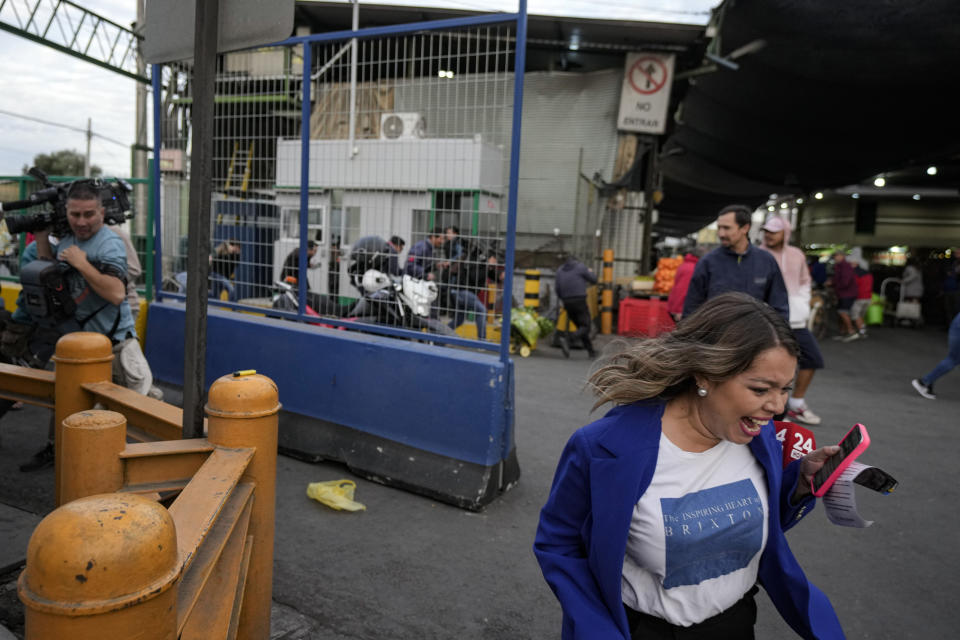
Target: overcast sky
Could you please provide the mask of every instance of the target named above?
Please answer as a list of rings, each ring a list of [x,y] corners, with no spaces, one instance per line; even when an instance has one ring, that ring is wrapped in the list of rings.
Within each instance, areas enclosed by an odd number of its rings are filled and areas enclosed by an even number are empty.
[[[8,32],[0,32],[0,175],[19,175],[25,164],[29,165],[35,155],[63,149],[72,149],[85,153],[86,139],[85,133],[25,119],[11,113],[84,129],[90,117],[93,131],[120,144],[94,136],[91,148],[92,163],[101,167],[107,175],[129,176],[130,172],[130,146],[135,138],[135,81]],[[535,14],[705,24],[709,10],[718,0],[528,0],[528,13]],[[517,3],[513,0],[383,0],[366,3],[458,8],[482,11],[516,11]],[[136,18],[136,0],[74,0],[80,5],[122,25],[130,25]],[[7,12],[20,3],[7,2],[0,16],[10,21]]]

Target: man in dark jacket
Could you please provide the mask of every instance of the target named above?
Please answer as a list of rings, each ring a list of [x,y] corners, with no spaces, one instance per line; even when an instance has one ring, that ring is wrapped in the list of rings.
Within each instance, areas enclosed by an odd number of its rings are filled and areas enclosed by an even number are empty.
[[[408,253],[405,268],[405,273],[415,278],[431,280],[436,279],[436,272],[449,266],[448,261],[438,262],[433,256],[434,250],[442,247],[446,239],[442,228],[435,228],[426,239],[420,241],[413,245]]]
[[[752,246],[748,234],[750,227],[752,212],[750,208],[743,205],[729,205],[720,210],[717,220],[717,234],[722,246],[715,249],[702,258],[697,264],[689,286],[683,308],[683,316],[689,316],[706,300],[722,293],[732,291],[744,292],[766,303],[782,315],[785,321],[789,321],[789,308],[787,291],[776,259],[769,253]]]
[[[568,255],[564,263],[558,269],[556,275],[555,289],[567,313],[568,319],[576,324],[577,329],[573,334],[573,338],[579,338],[586,349],[589,358],[594,358],[596,354],[590,339],[590,331],[592,322],[590,312],[586,300],[586,290],[588,285],[597,283],[597,276],[588,268],[572,255]],[[569,358],[570,354],[567,332],[559,332],[559,339],[560,345],[565,357]]]

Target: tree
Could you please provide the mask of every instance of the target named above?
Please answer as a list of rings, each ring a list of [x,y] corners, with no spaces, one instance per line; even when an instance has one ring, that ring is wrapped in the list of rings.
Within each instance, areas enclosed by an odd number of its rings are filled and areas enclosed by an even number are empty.
[[[66,149],[46,154],[40,153],[33,158],[33,165],[47,174],[53,176],[82,176],[84,172],[84,156],[75,150]],[[98,176],[102,174],[102,169],[96,165],[92,165],[90,171],[92,176]],[[25,175],[30,167],[24,166],[23,172]]]

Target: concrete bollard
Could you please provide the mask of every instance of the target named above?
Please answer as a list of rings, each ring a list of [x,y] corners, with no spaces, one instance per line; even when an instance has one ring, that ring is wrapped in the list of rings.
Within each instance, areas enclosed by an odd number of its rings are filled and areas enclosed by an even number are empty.
[[[255,448],[256,452],[240,481],[256,483],[248,533],[254,537],[244,593],[237,637],[242,640],[265,640],[269,639],[272,593],[273,546],[274,542],[276,464],[278,440],[278,413],[280,409],[277,387],[270,378],[252,373],[239,372],[233,375],[224,376],[215,381],[209,390],[206,411],[208,419],[208,440],[215,445],[232,448]]]
[[[174,522],[165,508],[152,500],[135,495],[103,494],[79,499],[58,508],[43,519],[32,534],[28,547],[26,566],[18,581],[18,594],[25,607],[26,640],[63,638],[73,640],[100,640],[108,638],[137,638],[141,640],[175,640],[177,632],[177,583],[180,571]]]
[[[601,333],[605,335],[612,334],[613,330],[612,326],[613,304],[613,273],[614,251],[610,249],[603,250],[603,265],[601,283]]]
[[[65,335],[58,340],[54,357],[55,367],[55,399],[54,422],[55,466],[55,504],[62,505],[61,488],[63,469],[63,461],[61,441],[64,420],[70,415],[91,408],[93,404],[90,395],[81,388],[81,384],[89,382],[110,381],[112,377],[112,346],[110,340],[102,334],[90,332],[76,332]]]
[[[61,498],[63,503],[91,495],[116,492],[123,486],[123,464],[119,456],[126,446],[126,419],[122,414],[112,411],[90,410],[75,413],[64,420],[60,448],[62,455]]]

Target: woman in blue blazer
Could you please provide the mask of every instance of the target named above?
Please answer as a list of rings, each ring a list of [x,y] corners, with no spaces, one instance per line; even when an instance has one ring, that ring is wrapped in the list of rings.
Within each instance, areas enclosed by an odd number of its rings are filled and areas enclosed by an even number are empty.
[[[824,447],[782,468],[782,447],[775,437],[771,418],[782,411],[796,368],[797,346],[788,325],[770,307],[742,293],[727,293],[710,300],[672,332],[639,343],[596,372],[591,381],[600,403],[611,402],[617,405],[601,419],[575,432],[563,451],[547,503],[542,509],[534,550],[545,578],[563,607],[563,639],[716,638],[753,638],[756,582],[763,586],[783,618],[802,638],[844,638],[841,626],[827,597],[806,579],[783,534],[814,507],[809,479],[839,447]]]

